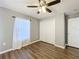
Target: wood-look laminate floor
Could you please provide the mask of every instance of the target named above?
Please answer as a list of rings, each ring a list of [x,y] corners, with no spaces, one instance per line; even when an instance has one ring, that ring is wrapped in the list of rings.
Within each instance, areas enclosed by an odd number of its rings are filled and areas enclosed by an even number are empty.
[[[61,49],[54,46],[50,44],[45,43],[40,41],[40,42],[35,43],[22,48],[23,49],[13,51],[0,55],[0,59],[79,59],[79,49],[77,49],[69,47],[66,49]]]

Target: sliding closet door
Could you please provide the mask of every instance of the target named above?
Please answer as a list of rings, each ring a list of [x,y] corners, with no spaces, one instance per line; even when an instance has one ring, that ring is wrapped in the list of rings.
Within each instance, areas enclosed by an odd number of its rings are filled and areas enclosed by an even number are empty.
[[[14,26],[13,39],[13,47],[14,49],[19,48],[23,47],[22,46],[27,44],[30,40],[30,21],[25,19],[19,18],[15,18]]]
[[[70,46],[79,48],[79,18],[71,18],[73,19],[69,19],[68,22],[68,45]]]

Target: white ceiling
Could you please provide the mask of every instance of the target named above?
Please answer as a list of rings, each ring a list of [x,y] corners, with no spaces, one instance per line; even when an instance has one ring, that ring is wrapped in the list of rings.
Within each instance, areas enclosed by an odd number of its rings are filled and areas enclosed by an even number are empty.
[[[47,13],[41,13],[39,16],[37,13],[38,9],[27,8],[26,6],[29,5],[33,5],[34,4],[38,5],[38,0],[0,0],[0,6],[3,7],[16,11],[24,14],[29,15],[33,17],[35,17],[39,19],[41,19],[52,16],[56,13],[59,13],[57,12],[61,13],[65,12],[66,14],[70,15],[74,14],[79,13],[79,0],[62,0],[61,3],[58,4],[53,6],[49,7],[53,12],[51,14]],[[52,0],[45,0],[48,2],[54,1]]]

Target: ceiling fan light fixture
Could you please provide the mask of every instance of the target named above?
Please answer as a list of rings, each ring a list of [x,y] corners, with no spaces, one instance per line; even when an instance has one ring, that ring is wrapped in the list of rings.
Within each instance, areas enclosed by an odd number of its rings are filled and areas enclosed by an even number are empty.
[[[46,6],[42,6],[43,13],[44,11],[46,14]]]
[[[44,0],[38,0],[39,2],[39,7],[38,5],[34,6],[36,5],[28,6],[26,7],[33,8],[38,8],[38,10],[37,14],[41,14],[40,13],[42,10],[45,14],[47,12],[51,13],[53,11],[51,10],[47,7],[60,3],[62,1],[60,0],[55,0],[48,3]]]
[[[40,12],[43,10],[39,9],[39,13]]]

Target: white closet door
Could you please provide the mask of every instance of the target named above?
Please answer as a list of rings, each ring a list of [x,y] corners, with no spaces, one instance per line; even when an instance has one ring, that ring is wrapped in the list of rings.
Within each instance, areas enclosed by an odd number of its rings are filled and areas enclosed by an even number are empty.
[[[68,45],[71,46],[79,48],[79,18],[71,18],[73,19],[69,19],[68,22]]]

